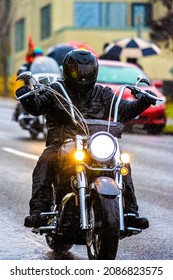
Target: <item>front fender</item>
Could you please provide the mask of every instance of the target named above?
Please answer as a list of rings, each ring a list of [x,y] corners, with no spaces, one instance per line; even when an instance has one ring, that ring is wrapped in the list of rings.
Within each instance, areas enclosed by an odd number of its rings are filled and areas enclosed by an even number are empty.
[[[97,192],[103,195],[109,195],[116,196],[120,194],[120,191],[117,184],[116,183],[112,178],[108,177],[99,177],[97,178],[93,181],[92,187],[93,186],[97,191]]]

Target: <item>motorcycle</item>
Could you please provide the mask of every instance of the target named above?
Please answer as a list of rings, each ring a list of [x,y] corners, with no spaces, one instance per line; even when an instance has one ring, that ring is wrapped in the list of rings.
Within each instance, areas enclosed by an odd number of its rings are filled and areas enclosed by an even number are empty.
[[[86,245],[89,260],[115,260],[117,253],[119,240],[132,235],[141,233],[141,229],[136,227],[130,226],[130,220],[134,217],[133,213],[124,214],[124,189],[123,176],[128,175],[128,170],[127,166],[130,161],[129,155],[121,152],[119,140],[121,138],[123,127],[121,123],[117,121],[118,115],[118,107],[121,99],[126,88],[135,89],[137,93],[150,95],[154,100],[160,100],[158,97],[152,96],[147,92],[139,88],[138,83],[150,84],[147,78],[139,76],[135,85],[124,85],[120,87],[118,97],[114,111],[114,119],[110,121],[91,119],[84,119],[82,115],[72,103],[62,84],[58,82],[62,92],[63,93],[59,93],[48,86],[37,84],[35,89],[16,99],[20,100],[34,94],[41,94],[41,87],[50,91],[62,106],[64,101],[68,104],[68,113],[76,127],[77,133],[74,140],[68,138],[60,148],[58,153],[58,157],[60,161],[60,171],[59,179],[62,185],[68,187],[69,191],[62,199],[59,205],[56,202],[56,190],[54,194],[54,202],[52,206],[51,212],[44,212],[40,214],[43,221],[42,226],[32,229],[32,232],[38,234],[44,234],[49,247],[56,252],[68,251],[74,244],[81,245]],[[110,117],[113,109],[113,104],[110,107]]]
[[[52,58],[46,56],[42,56],[35,59],[32,64],[30,70],[33,75],[33,78],[27,80],[25,77],[25,84],[30,86],[33,87],[36,83],[37,81],[41,81],[41,83],[44,83],[44,77],[47,76],[49,80],[45,82],[53,82],[61,78],[61,73],[60,68],[56,61]],[[34,140],[38,139],[39,135],[42,134],[44,140],[46,137],[46,133],[47,135],[45,120],[44,116],[33,116],[25,111],[25,110],[21,104],[19,103],[16,107],[13,116],[13,120],[14,120],[19,123],[22,129],[29,131],[32,140]]]

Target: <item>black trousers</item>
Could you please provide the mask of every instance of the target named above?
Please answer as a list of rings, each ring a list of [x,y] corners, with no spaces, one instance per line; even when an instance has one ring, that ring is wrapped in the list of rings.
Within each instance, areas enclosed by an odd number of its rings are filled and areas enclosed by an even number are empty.
[[[39,159],[34,169],[32,177],[33,184],[32,185],[32,196],[30,200],[30,215],[42,212],[49,211],[51,207],[53,198],[53,185],[56,185],[56,191],[58,199],[57,203],[59,203],[61,199],[68,191],[67,189],[60,185],[57,186],[58,173],[59,168],[58,163],[58,152],[59,146],[53,145],[46,147]],[[137,213],[138,209],[137,201],[136,199],[133,182],[131,174],[131,168],[129,164],[128,166],[129,170],[129,174],[123,177],[123,180],[125,184],[124,196],[125,204],[125,212],[130,212]]]

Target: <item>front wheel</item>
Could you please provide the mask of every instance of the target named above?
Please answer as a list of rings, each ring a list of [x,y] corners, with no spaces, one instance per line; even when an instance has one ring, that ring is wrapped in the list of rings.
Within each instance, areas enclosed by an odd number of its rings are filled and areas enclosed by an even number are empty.
[[[47,244],[48,244],[49,248],[58,253],[70,250],[72,248],[73,244],[63,242],[63,240],[53,237],[52,237],[48,235],[45,236],[46,240]]]
[[[114,260],[116,256],[118,248],[119,238],[119,210],[118,197],[112,198],[104,196],[97,194],[91,197],[91,202],[89,208],[89,218],[90,228],[87,234],[87,248],[88,256],[90,260]]]

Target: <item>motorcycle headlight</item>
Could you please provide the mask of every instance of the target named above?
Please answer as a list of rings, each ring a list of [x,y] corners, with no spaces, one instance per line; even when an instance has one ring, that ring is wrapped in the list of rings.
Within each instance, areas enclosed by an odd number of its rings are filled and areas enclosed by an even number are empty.
[[[126,164],[130,162],[130,158],[129,154],[125,153],[122,153],[121,155],[121,159],[122,163]]]
[[[88,146],[91,156],[96,160],[101,162],[105,162],[111,159],[114,155],[116,151],[117,147],[116,141],[115,140],[113,136],[106,132],[98,132],[93,135],[88,142]]]

